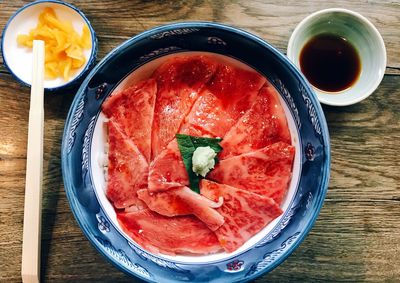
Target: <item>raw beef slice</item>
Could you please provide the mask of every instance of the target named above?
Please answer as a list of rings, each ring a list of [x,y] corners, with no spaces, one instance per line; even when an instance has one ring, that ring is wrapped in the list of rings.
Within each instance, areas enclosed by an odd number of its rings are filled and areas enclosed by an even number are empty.
[[[162,215],[172,217],[182,215],[194,215],[208,226],[213,231],[219,228],[224,223],[224,219],[213,207],[219,206],[217,204],[186,187],[181,187],[158,193],[151,194],[147,189],[141,190],[138,191],[138,197],[147,204],[150,209]]]
[[[216,210],[225,217],[225,223],[215,232],[220,243],[226,252],[232,252],[239,248],[249,239],[282,213],[282,211],[276,202],[270,198],[262,196],[226,185],[216,183],[203,179],[201,182],[201,193],[208,198],[212,200],[216,200],[222,196],[224,200],[223,205]]]
[[[236,67],[223,65],[219,65],[214,77],[206,84],[206,87],[193,106],[191,111],[185,119],[181,127],[180,132],[186,133],[190,128],[202,129],[203,132],[208,133],[216,137],[224,137],[225,134],[236,122],[251,106],[255,100],[260,89],[265,82],[265,78],[256,72],[251,70],[247,70]]]
[[[125,233],[129,236],[138,244],[142,247],[153,253],[178,254],[208,254],[217,252],[222,249],[215,235],[204,223],[192,216],[168,217],[160,215],[147,209],[141,211],[126,213],[118,213],[117,217],[120,224]]]
[[[115,207],[119,209],[141,204],[141,202],[137,196],[137,190],[147,188],[148,166],[147,162],[143,155],[140,152],[135,144],[124,135],[112,119],[108,123],[108,138],[109,142],[107,187],[106,194],[109,200],[113,203]]]
[[[188,173],[183,162],[176,138],[174,138],[168,145],[153,161],[150,165],[149,171],[148,184],[148,188],[150,192],[155,192],[164,191],[173,188],[185,186],[189,185]]]
[[[173,58],[169,60],[156,69],[153,75],[157,82],[158,90],[155,107],[152,135],[152,160],[160,153],[174,137],[178,131],[182,121],[189,112],[199,93],[205,84],[209,80],[216,70],[216,65],[208,56],[183,56]]]
[[[108,118],[113,118],[114,121],[128,138],[132,140],[149,163],[150,159],[151,149],[151,131],[157,87],[156,81],[153,79],[148,79],[111,96],[103,103],[102,108],[103,111]]]
[[[237,122],[227,133],[221,143],[223,150],[218,157],[224,159],[233,156],[259,149],[279,141],[291,143],[291,139],[284,111],[279,100],[278,94],[273,86],[268,83],[267,82],[260,91],[254,104]]]
[[[217,182],[229,185],[261,195],[273,198],[280,205],[287,191],[292,172],[292,166],[295,150],[293,146],[283,142],[279,142],[263,148],[259,150],[228,158],[220,161],[216,166],[206,177]]]

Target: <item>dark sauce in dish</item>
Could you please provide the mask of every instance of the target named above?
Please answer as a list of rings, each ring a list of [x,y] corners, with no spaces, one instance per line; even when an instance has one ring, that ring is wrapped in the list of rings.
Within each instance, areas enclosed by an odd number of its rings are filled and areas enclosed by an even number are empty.
[[[324,33],[317,35],[309,40],[302,49],[300,55],[300,64],[301,70],[306,77],[313,86],[321,90],[329,92],[339,92],[352,86],[358,80],[361,69],[361,61],[357,51],[351,43],[346,39],[336,35]]]

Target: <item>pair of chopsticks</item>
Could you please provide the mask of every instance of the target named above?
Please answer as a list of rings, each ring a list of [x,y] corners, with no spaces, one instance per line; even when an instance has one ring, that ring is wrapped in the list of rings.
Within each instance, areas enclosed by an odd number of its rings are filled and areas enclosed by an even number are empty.
[[[40,40],[33,40],[33,61],[29,119],[26,174],[24,213],[23,238],[22,255],[21,274],[23,283],[36,283],[40,282],[40,261],[41,239],[41,204],[42,200],[43,152],[44,109],[44,88],[43,84],[44,78],[44,42]]]

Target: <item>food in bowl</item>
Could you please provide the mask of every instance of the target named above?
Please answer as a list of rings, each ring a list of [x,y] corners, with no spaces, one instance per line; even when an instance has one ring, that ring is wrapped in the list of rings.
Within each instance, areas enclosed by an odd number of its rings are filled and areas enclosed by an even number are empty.
[[[308,16],[299,23],[294,30],[288,42],[287,53],[288,58],[303,71],[313,85],[319,101],[325,104],[335,106],[347,106],[362,101],[374,92],[383,78],[385,72],[387,59],[385,45],[381,35],[374,25],[366,18],[358,13],[347,9],[337,8],[330,8],[318,11]],[[309,62],[304,63],[304,49],[310,49]],[[310,72],[311,67],[314,71],[312,76]]]
[[[108,139],[106,178],[106,196],[113,205],[122,230],[137,243],[150,252],[166,254],[211,254],[223,251],[230,253],[235,251],[273,220],[282,214],[281,204],[286,196],[291,178],[295,152],[285,113],[276,90],[262,75],[239,61],[221,55],[197,52],[192,54],[185,53],[173,55],[143,75],[138,68],[135,72],[141,77],[128,86],[113,92],[102,105],[102,110],[107,119],[106,124]],[[192,153],[198,148],[216,144],[220,145],[215,166],[203,177],[192,170]],[[189,147],[193,149],[190,156],[186,156]]]
[[[66,193],[73,212],[84,234],[99,252],[122,271],[149,282],[248,282],[276,268],[298,247],[312,227],[323,203],[329,181],[330,155],[329,136],[323,112],[310,85],[284,55],[260,38],[245,31],[220,24],[191,22],[172,24],[155,28],[133,37],[113,50],[95,67],[82,84],[75,97],[66,121],[62,147],[62,170]],[[169,254],[152,252],[131,238],[121,227],[118,221],[116,210],[106,196],[106,184],[103,164],[104,152],[107,141],[103,124],[108,121],[101,109],[106,98],[151,77],[155,69],[169,58],[181,55],[196,54],[200,52],[223,55],[225,59],[235,59],[237,64],[255,70],[269,81],[279,93],[279,101],[284,110],[295,152],[289,188],[280,207],[283,213],[232,253],[218,252],[206,255],[193,254]],[[161,236],[165,229],[160,227],[155,237]],[[177,233],[184,231],[182,227],[177,227]],[[176,218],[168,217],[171,222]],[[199,235],[192,234],[192,239]],[[190,230],[193,225],[185,227]]]
[[[90,22],[83,13],[76,7],[63,1],[55,0],[41,0],[39,1],[33,1],[23,6],[12,15],[5,26],[2,35],[1,47],[4,65],[17,80],[25,85],[30,85],[32,78],[32,51],[29,45],[32,39],[38,39],[46,41],[51,46],[47,48],[47,54],[45,59],[47,67],[47,74],[44,81],[44,87],[46,91],[57,91],[75,86],[83,79],[96,62],[97,48],[97,40],[95,32],[92,27]],[[69,43],[79,42],[84,46],[83,55],[76,47],[71,47],[68,52],[70,57],[63,51]],[[68,31],[68,36],[59,31],[63,29]],[[80,67],[72,71],[72,66],[76,67],[81,64]],[[18,43],[18,35],[28,35],[20,38]],[[44,13],[47,15],[46,19],[42,18]],[[69,78],[64,80],[64,73]],[[54,23],[58,26],[56,29]],[[26,43],[28,48],[24,47]]]
[[[72,74],[86,63],[86,58],[83,50],[91,48],[91,38],[90,31],[87,25],[83,25],[81,35],[75,30],[71,21],[61,21],[57,16],[55,11],[51,7],[47,7],[40,13],[36,27],[31,29],[28,34],[18,34],[17,39],[19,46],[24,46],[30,48],[33,46],[33,40],[43,40],[45,43],[45,79],[54,79],[61,76],[67,82]]]

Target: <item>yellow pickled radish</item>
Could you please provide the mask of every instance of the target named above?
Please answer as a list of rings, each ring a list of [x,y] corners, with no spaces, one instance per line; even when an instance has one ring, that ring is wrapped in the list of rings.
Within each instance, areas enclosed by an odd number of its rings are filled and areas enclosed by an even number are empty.
[[[86,62],[86,58],[83,50],[91,48],[91,34],[88,26],[84,24],[80,36],[78,33],[73,27],[72,22],[64,21],[60,21],[52,8],[46,7],[39,16],[36,28],[31,29],[29,34],[19,34],[17,37],[17,43],[22,46],[32,48],[33,44],[33,40],[39,39],[45,41],[45,75],[46,79],[54,79],[60,77],[67,81],[71,76],[72,73],[83,66]]]

